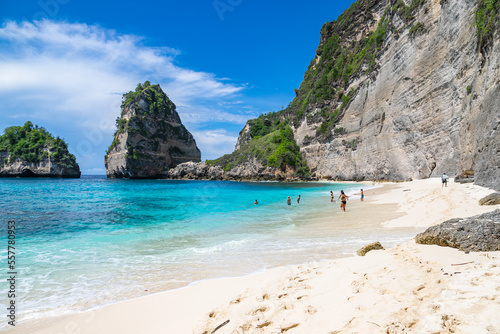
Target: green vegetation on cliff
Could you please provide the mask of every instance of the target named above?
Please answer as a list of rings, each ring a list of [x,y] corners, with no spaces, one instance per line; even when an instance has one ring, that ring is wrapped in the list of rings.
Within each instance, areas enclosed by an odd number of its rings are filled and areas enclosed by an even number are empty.
[[[499,29],[500,25],[500,0],[478,0],[478,3],[475,14],[475,23],[477,30],[478,43],[481,50],[488,46],[491,42],[493,38],[494,32]]]
[[[249,121],[251,139],[233,152],[215,160],[210,160],[206,162],[210,165],[221,165],[225,171],[227,171],[245,162],[255,159],[262,163],[265,166],[274,167],[284,170],[287,166],[295,170],[295,176],[308,177],[310,173],[307,164],[303,159],[299,147],[294,140],[292,128],[288,125],[288,120],[281,121],[277,116],[279,114],[275,113],[274,114],[262,115],[259,118]]]
[[[125,119],[121,117],[116,118],[116,128],[113,141],[106,152],[106,155],[119,144],[118,134],[125,132],[127,130],[132,133],[137,132],[146,137],[148,137],[149,133],[144,125],[143,118],[149,116],[159,115],[164,113],[169,114],[175,109],[175,105],[161,89],[158,84],[152,85],[149,81],[145,81],[143,84],[139,83],[134,91],[130,91],[122,95],[122,101],[121,106],[122,116],[127,106],[133,105],[136,107],[136,111],[140,110],[138,105],[138,101],[141,97],[149,106],[146,114],[140,115],[138,114],[129,119]],[[164,124],[164,126],[173,128],[173,131],[182,131],[173,127],[168,124]],[[129,126],[133,123],[133,127]],[[185,128],[181,125],[182,129]]]
[[[5,129],[4,133],[0,138],[0,152],[9,152],[9,158],[4,159],[3,164],[20,159],[27,162],[39,162],[44,159],[49,157],[56,163],[63,168],[73,168],[76,164],[76,160],[74,155],[69,153],[67,144],[59,137],[54,138],[49,132],[42,127],[35,126],[29,121],[22,126],[13,126]]]

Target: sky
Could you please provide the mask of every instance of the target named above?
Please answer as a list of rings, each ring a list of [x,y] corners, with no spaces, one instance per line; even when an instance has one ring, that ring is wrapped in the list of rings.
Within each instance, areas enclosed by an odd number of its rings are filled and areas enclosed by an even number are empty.
[[[0,0],[0,133],[9,126],[22,125],[28,120],[63,138],[76,158],[83,175],[105,174],[104,154],[114,138],[115,120],[119,115],[122,94],[135,89],[138,83],[148,80],[153,84],[159,84],[175,105],[183,123],[193,135],[202,153],[203,160],[216,158],[233,151],[239,132],[247,121],[263,113],[280,110],[291,102],[319,43],[321,26],[326,22],[334,20],[354,1],[230,0],[152,1],[37,0]]]

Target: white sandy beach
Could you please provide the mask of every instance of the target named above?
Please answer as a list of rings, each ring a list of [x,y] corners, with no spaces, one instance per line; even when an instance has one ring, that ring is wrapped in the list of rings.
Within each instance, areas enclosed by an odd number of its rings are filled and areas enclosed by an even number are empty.
[[[198,283],[187,287],[130,300],[73,315],[22,324],[10,332],[17,333],[145,333],[188,334],[215,333],[219,334],[238,333],[486,333],[500,333],[500,252],[466,254],[455,249],[435,246],[418,245],[411,241],[388,250],[372,251],[367,256],[338,259],[328,259],[313,263],[275,268],[261,273],[243,277],[215,279]],[[384,223],[386,227],[414,226],[424,228],[451,218],[472,216],[499,208],[499,206],[480,207],[478,200],[494,191],[473,185],[450,182],[446,188],[442,188],[439,178],[401,183],[384,183],[383,187],[367,190],[365,203],[395,203],[402,216]],[[371,205],[366,205],[366,215],[370,215]]]

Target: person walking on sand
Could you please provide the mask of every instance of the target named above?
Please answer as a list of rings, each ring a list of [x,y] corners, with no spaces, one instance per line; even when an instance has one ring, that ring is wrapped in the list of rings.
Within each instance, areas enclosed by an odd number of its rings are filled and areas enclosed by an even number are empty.
[[[298,195],[297,202],[298,205],[300,203],[301,195]]]
[[[361,201],[364,201],[364,193],[362,188],[361,191]]]
[[[291,199],[289,195],[287,198],[287,204],[290,205],[291,205]]]
[[[345,212],[346,210],[346,203],[349,196],[346,195],[342,189],[341,192],[341,193],[338,199],[342,201],[341,202],[340,206],[341,210]]]
[[[445,172],[442,176],[442,187],[447,187],[448,177]]]

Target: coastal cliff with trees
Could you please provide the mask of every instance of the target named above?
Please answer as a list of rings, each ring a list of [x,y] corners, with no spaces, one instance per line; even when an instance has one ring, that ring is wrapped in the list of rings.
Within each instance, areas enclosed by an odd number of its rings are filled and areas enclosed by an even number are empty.
[[[69,153],[67,143],[62,139],[58,137],[54,138],[53,135],[43,128],[33,124],[28,121],[22,126],[13,126],[5,129],[4,133],[0,138],[0,177],[52,177],[77,178],[81,175],[79,167],[73,154]]]
[[[113,140],[106,153],[105,160],[106,173],[108,178],[132,178],[143,179],[167,177],[169,169],[187,161],[200,162],[201,154],[192,135],[182,123],[174,104],[162,90],[159,85],[152,85],[148,81],[136,87],[135,91],[131,91],[123,95],[120,115],[116,120],[116,129]]]
[[[347,180],[388,180],[397,181],[433,177],[446,173],[450,175],[473,174],[477,184],[500,189],[500,38],[500,1],[478,0],[409,0],[358,0],[334,21],[325,23],[321,29],[320,43],[293,100],[285,109],[249,120],[241,132],[234,152],[217,159],[196,164],[182,164],[169,171],[170,178],[250,179],[324,179]]]

